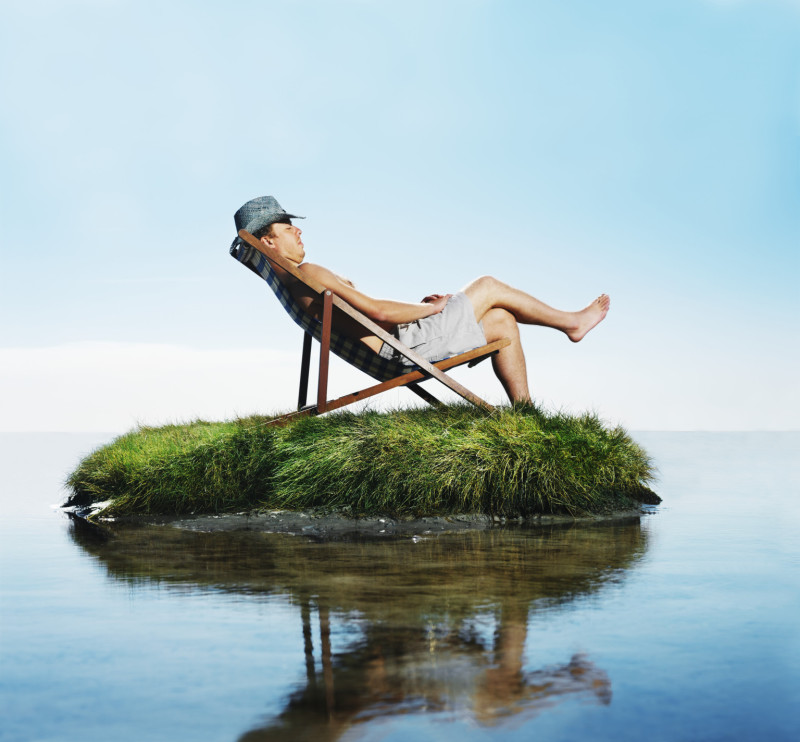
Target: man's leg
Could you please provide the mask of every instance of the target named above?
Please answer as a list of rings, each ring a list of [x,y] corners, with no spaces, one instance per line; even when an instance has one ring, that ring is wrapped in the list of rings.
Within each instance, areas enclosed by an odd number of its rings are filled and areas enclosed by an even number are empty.
[[[525,356],[521,345],[518,325],[514,315],[504,309],[494,308],[483,314],[483,327],[487,342],[491,342],[503,338],[509,338],[512,342],[491,358],[494,372],[512,402],[531,402],[531,397],[529,392]]]
[[[505,284],[490,276],[484,276],[475,280],[462,289],[471,300],[475,313],[476,319],[480,322],[490,309],[501,308],[511,313],[518,323],[544,326],[562,331],[574,342],[578,342],[607,315],[610,304],[609,296],[603,294],[582,310],[575,312],[567,312],[555,309],[526,293]]]
[[[610,298],[604,294],[582,310],[575,312],[566,312],[552,308],[530,295],[488,276],[484,276],[468,284],[463,290],[471,300],[477,321],[482,322],[488,343],[507,336],[513,342],[492,358],[494,371],[512,402],[530,402],[526,365],[519,335],[518,323],[538,325],[557,329],[563,332],[574,342],[578,342],[607,315],[610,304]]]

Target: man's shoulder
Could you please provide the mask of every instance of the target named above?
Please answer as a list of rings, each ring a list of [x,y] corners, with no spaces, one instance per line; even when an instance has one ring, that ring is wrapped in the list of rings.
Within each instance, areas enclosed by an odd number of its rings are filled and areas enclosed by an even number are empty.
[[[298,266],[298,270],[304,278],[315,280],[327,286],[331,281],[335,281],[336,277],[334,273],[328,269],[320,265],[312,263],[304,262]]]
[[[312,275],[317,275],[321,272],[328,271],[324,267],[317,264],[312,263],[308,262],[303,262],[298,266],[298,270],[303,274]]]
[[[329,269],[319,265],[311,263],[302,263],[298,268],[303,279],[309,282],[312,286],[315,284],[325,289],[328,289],[345,298],[351,295],[350,293],[355,287],[352,281],[337,274]]]

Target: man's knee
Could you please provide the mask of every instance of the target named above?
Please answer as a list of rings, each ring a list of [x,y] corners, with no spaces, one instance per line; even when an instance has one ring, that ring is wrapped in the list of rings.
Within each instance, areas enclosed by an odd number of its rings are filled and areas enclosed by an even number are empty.
[[[472,280],[464,289],[466,291],[491,291],[499,282],[493,276],[487,275],[482,275]]]
[[[475,279],[465,286],[463,290],[470,298],[474,304],[486,308],[490,307],[498,293],[499,282],[492,276],[486,274]]]
[[[482,275],[475,279],[471,284],[483,290],[491,290],[499,284],[498,280],[490,275]]]

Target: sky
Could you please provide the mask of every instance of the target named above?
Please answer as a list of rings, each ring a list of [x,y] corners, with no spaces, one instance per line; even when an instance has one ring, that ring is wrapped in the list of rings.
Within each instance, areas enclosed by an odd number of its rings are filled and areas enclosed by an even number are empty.
[[[0,431],[123,431],[137,426],[288,410],[294,405],[302,338],[264,283],[228,256],[235,210],[250,198],[269,194],[300,216],[308,259],[335,269],[373,296],[414,301],[432,292],[453,292],[478,275],[491,274],[561,309],[579,309],[604,291],[613,299],[609,317],[579,345],[548,328],[522,328],[533,396],[549,410],[592,411],[631,430],[797,430],[800,426],[800,339],[797,327],[800,258],[800,0],[343,0],[186,0],[0,0]],[[453,375],[493,403],[504,399],[488,363]],[[345,394],[368,379],[337,360],[331,370],[330,394]],[[416,398],[404,390],[374,406],[413,405]]]

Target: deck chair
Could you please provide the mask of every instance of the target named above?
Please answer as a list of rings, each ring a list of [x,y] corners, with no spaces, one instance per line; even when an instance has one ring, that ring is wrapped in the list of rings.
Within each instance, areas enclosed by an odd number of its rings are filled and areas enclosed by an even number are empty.
[[[321,285],[304,277],[295,266],[276,254],[269,254],[260,241],[247,231],[241,229],[238,239],[231,248],[231,255],[265,280],[289,315],[304,331],[304,337],[297,411],[282,415],[269,421],[271,425],[285,424],[295,417],[322,414],[404,385],[431,405],[441,404],[437,398],[417,383],[433,377],[468,401],[487,411],[494,410],[492,406],[443,372],[466,363],[471,366],[495,354],[511,343],[507,337],[432,364],[409,348],[362,313]],[[331,351],[380,383],[331,400],[327,399],[328,368]],[[415,366],[406,366],[382,357],[357,340],[336,332],[333,308],[346,314],[411,361]],[[317,319],[304,311],[282,283],[272,268],[274,263],[297,278],[322,297],[322,319]],[[312,336],[320,342],[319,372],[316,404],[307,405],[307,396]]]

